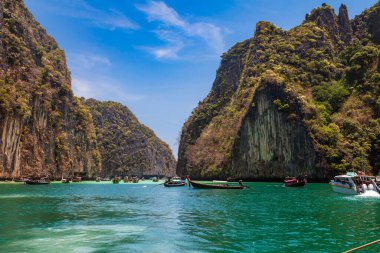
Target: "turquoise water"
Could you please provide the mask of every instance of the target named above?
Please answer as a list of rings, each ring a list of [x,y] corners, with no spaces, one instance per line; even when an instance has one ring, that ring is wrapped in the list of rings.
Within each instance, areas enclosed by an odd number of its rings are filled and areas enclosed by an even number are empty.
[[[76,183],[60,184],[38,186],[18,184],[0,184],[0,252],[340,252],[380,238],[380,198],[349,196],[333,193],[328,184],[309,184],[304,188],[284,188],[280,183],[250,183],[251,189],[242,190],[198,190],[185,187],[177,188],[166,188],[161,185],[147,184]],[[380,245],[368,249],[360,252],[380,252]]]

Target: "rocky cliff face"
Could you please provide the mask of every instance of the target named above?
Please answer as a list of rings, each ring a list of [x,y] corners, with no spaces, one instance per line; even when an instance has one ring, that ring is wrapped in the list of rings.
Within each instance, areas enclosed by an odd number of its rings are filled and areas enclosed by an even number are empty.
[[[318,165],[318,156],[314,148],[313,141],[301,119],[296,115],[303,115],[299,110],[300,106],[278,85],[265,84],[258,88],[254,96],[252,105],[245,117],[236,141],[231,166],[236,176],[240,178],[248,178],[254,174],[256,179],[283,178],[289,175],[308,175],[314,178],[323,176],[324,171],[320,169],[315,169]],[[285,108],[281,108],[281,103],[285,103],[292,106]]]
[[[378,44],[380,43],[380,3],[375,4],[372,8],[366,10],[360,15],[356,17],[355,18],[352,22],[352,26],[355,33],[358,38],[362,40],[369,39],[373,41]]]
[[[336,173],[348,170],[378,171],[378,151],[380,136],[379,101],[379,54],[378,36],[379,4],[367,10],[353,20],[349,21],[347,9],[343,4],[337,16],[331,7],[325,4],[310,12],[301,25],[288,31],[284,31],[267,22],[258,22],[253,38],[237,44],[224,55],[213,86],[208,96],[199,104],[183,127],[178,158],[177,173],[182,176],[188,174],[197,178],[220,178],[233,177],[271,179],[292,175],[307,174],[316,179],[325,179]]]
[[[136,175],[140,177],[144,175],[152,175],[171,176],[175,175],[175,171],[176,161],[168,145],[159,139],[151,129],[141,124],[128,108],[116,102],[102,102],[92,99],[88,99],[84,103],[90,108],[94,122],[103,165],[101,173],[102,176],[129,175],[129,176]]]
[[[100,157],[97,147],[95,132],[90,113],[72,93],[70,76],[63,51],[59,49],[57,44],[35,20],[21,0],[0,0],[0,53],[1,57],[0,68],[0,178],[9,178],[26,176],[35,177],[47,176],[57,178],[77,172],[90,177],[98,173],[100,166]]]

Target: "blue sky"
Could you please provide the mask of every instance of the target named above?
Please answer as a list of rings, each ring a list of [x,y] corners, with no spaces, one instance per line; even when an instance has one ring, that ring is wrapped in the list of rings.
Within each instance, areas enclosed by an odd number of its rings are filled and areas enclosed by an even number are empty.
[[[261,20],[269,21],[284,29],[289,29],[301,23],[306,13],[325,2],[337,10],[342,2],[348,6],[351,18],[378,1],[376,0],[315,1],[295,0],[171,0],[163,1],[125,0],[24,0],[27,6],[36,18],[57,41],[61,48],[65,50],[72,77],[72,84],[75,95],[102,100],[111,100],[119,102],[129,107],[142,123],[153,129],[157,135],[171,146],[176,156],[178,145],[177,141],[182,125],[197,105],[209,92],[220,60],[220,55],[237,42],[245,40],[253,35],[255,24]]]

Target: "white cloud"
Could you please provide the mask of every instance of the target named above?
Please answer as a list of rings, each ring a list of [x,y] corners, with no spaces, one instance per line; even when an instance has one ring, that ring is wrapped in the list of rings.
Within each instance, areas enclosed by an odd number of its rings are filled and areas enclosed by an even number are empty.
[[[80,97],[93,98],[101,100],[126,101],[137,101],[143,99],[143,96],[127,92],[126,86],[118,80],[115,80],[109,77],[112,70],[112,64],[108,57],[96,54],[86,53],[82,54],[72,53],[68,53],[68,66],[73,70],[72,77],[72,87],[75,95]]]
[[[162,47],[139,47],[142,49],[152,54],[158,59],[179,59],[178,54],[181,49],[185,47],[185,43],[183,41],[181,37],[180,37],[174,32],[167,30],[157,30],[155,32],[158,38],[162,39],[161,40],[166,42],[166,45]]]
[[[165,47],[140,47],[144,50],[152,54],[158,59],[178,59],[178,52],[183,48],[179,46],[167,46]]]
[[[174,26],[181,27],[185,28],[187,25],[187,23],[181,19],[177,12],[173,9],[169,7],[163,2],[153,1],[149,1],[149,3],[145,5],[137,5],[136,8],[148,15],[148,20],[151,21],[160,21],[168,25]]]
[[[204,39],[209,46],[213,48],[216,52],[220,53],[224,51],[224,42],[221,30],[221,28],[213,24],[207,23],[195,23],[191,25],[190,25],[187,30],[188,34],[191,35],[198,36]]]
[[[82,79],[73,79],[72,82],[72,87],[75,95],[79,97],[91,98],[95,97],[96,93],[94,89],[90,87],[92,86],[91,85],[89,81]]]
[[[108,80],[92,80],[80,78],[73,78],[72,83],[72,87],[75,95],[79,97],[92,98],[100,100],[125,101],[136,101],[140,100],[144,98],[142,95],[130,94],[126,92],[115,82]]]
[[[222,30],[221,28],[213,24],[204,22],[198,22],[192,23],[188,22],[182,18],[180,16],[174,9],[168,6],[164,2],[156,1],[150,1],[144,5],[137,5],[136,8],[146,14],[149,21],[157,21],[162,23],[165,27],[165,29],[161,29],[157,34],[160,39],[168,43],[167,46],[160,48],[153,48],[151,52],[158,58],[162,58],[166,56],[170,56],[167,58],[174,58],[177,54],[185,45],[184,41],[186,37],[197,37],[203,39],[214,52],[218,54],[222,53],[224,49],[224,42]],[[171,33],[175,34],[176,40],[174,41],[166,35]],[[172,28],[177,30],[168,30]]]
[[[70,54],[70,62],[71,62],[75,63],[75,66],[79,66],[84,68],[87,69],[91,69],[98,66],[103,67],[109,67],[112,65],[110,60],[107,57],[98,55],[90,54]]]
[[[106,11],[101,10],[97,9],[90,5],[84,0],[68,0],[64,2],[67,6],[63,6],[59,11],[62,15],[69,16],[75,18],[88,20],[94,25],[98,27],[111,30],[119,29],[128,30],[132,30],[140,28],[137,24],[132,21],[122,13],[118,11],[113,9]]]
[[[137,24],[133,22],[120,12],[115,10],[110,10],[110,13],[104,13],[100,12],[100,14],[104,16],[99,18],[95,18],[95,16],[91,17],[93,18],[93,22],[99,26],[99,27],[103,27],[112,30],[119,29],[117,28],[128,30],[134,30],[140,28]]]

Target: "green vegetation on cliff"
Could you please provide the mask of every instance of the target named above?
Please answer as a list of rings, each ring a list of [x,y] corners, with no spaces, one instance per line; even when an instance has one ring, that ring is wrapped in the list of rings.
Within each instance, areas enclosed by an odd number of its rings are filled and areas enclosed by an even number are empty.
[[[89,99],[84,101],[91,111],[94,123],[103,165],[101,174],[104,176],[127,175],[136,175],[140,176],[147,175],[159,175],[174,176],[176,161],[168,145],[159,139],[157,137],[151,129],[141,124],[129,109],[119,103],[109,101],[105,102],[101,102],[94,99]]]
[[[55,42],[38,23],[24,5],[22,0],[1,0],[0,5],[0,54],[2,60],[0,64],[0,178],[35,177],[48,176],[52,178],[69,177],[77,173],[87,177],[102,175],[106,177],[118,174],[139,175],[165,175],[170,176],[175,174],[175,159],[168,145],[157,138],[152,130],[139,123],[137,119],[126,107],[114,102],[101,102],[91,99],[84,102],[74,96],[71,87],[71,80],[64,53]]]
[[[238,43],[223,56],[212,90],[193,112],[182,130],[177,169],[177,173],[181,175],[190,174],[196,177],[208,178],[240,175],[252,178],[259,177],[267,173],[259,170],[249,172],[252,168],[248,164],[273,171],[268,177],[280,177],[285,173],[308,173],[317,178],[325,178],[334,173],[350,170],[363,170],[375,173],[379,172],[380,126],[380,77],[379,52],[380,2],[350,22],[346,7],[342,5],[337,16],[332,8],[325,4],[306,15],[305,21],[299,26],[288,31],[284,31],[267,22],[258,22],[254,37],[242,43]],[[257,152],[263,152],[263,146],[252,146],[255,142],[247,142],[247,146],[241,146],[245,142],[244,138],[256,138],[246,132],[247,120],[254,122],[261,122],[248,115],[268,115],[269,111],[262,112],[260,106],[255,103],[259,95],[257,91],[274,84],[282,90],[271,102],[277,107],[265,107],[267,111],[276,108],[281,114],[269,114],[279,120],[266,121],[271,130],[259,138],[265,138],[268,133],[271,137],[268,141],[283,143],[284,139],[279,139],[280,128],[288,122],[299,122],[305,129],[306,135],[312,144],[310,154],[315,152],[317,156],[299,157],[307,161],[309,168],[304,168],[305,163],[298,164],[296,150],[284,148],[280,153],[272,154],[273,150],[265,148],[265,157],[254,158]],[[302,146],[303,140],[298,140]]]
[[[67,68],[64,52],[60,50],[57,44],[35,20],[21,0],[1,0],[0,5],[0,53],[1,57],[0,70],[0,178],[8,178],[24,176],[31,176],[35,177],[48,176],[57,178],[63,175],[71,175],[75,172],[82,172],[90,177],[96,175],[101,166],[100,156],[97,147],[95,132],[90,113],[72,93],[71,86],[70,74]]]

